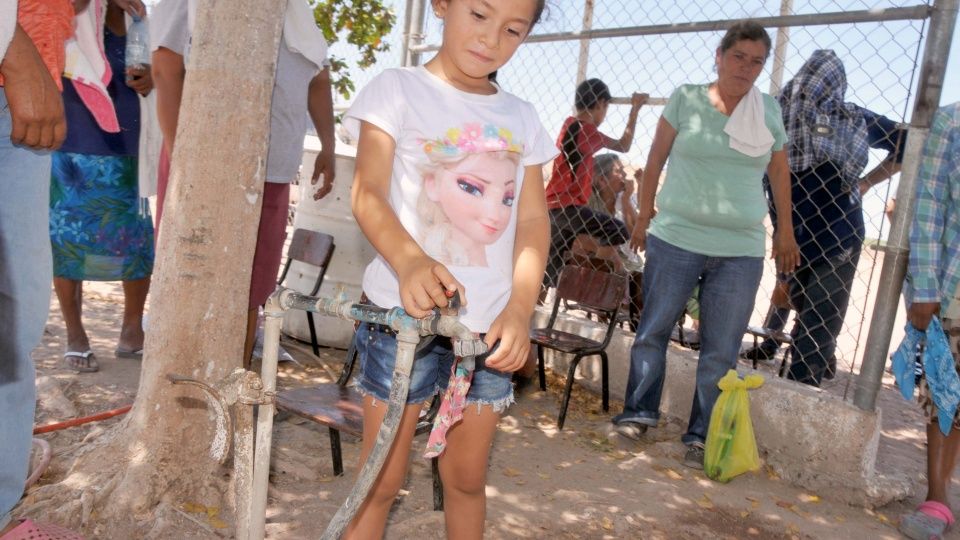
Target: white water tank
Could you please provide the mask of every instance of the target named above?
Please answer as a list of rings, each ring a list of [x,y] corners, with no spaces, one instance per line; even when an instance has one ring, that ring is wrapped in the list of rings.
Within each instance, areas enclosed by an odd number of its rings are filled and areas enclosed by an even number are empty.
[[[318,295],[328,297],[335,297],[342,292],[349,299],[358,300],[361,294],[361,282],[364,269],[376,254],[356,223],[350,207],[350,194],[355,168],[355,148],[338,142],[336,149],[336,175],[332,192],[318,202],[312,198],[317,187],[310,183],[316,157],[321,147],[319,140],[314,136],[308,136],[305,141],[300,179],[299,196],[293,227],[317,231],[332,235],[336,246],[331,262]],[[322,345],[347,349],[353,334],[353,322],[324,316],[314,315],[318,341]],[[287,277],[286,286],[307,294],[311,291],[317,276],[317,268],[294,261]],[[311,341],[305,313],[292,311],[285,316],[283,332],[305,342]]]

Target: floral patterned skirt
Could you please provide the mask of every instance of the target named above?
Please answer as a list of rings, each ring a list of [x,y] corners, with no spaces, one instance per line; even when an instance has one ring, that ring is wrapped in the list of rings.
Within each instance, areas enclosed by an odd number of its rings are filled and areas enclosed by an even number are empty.
[[[137,280],[151,276],[154,260],[154,233],[149,208],[138,196],[137,161],[135,157],[89,155],[63,152],[54,152],[52,162],[49,221],[55,276],[75,280],[111,281],[118,280]]]

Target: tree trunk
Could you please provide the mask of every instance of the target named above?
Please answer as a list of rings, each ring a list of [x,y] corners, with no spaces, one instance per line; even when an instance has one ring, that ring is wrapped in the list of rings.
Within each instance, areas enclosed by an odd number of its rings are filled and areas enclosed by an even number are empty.
[[[213,507],[223,505],[224,484],[209,450],[213,439],[213,421],[196,388],[172,385],[165,377],[173,372],[213,384],[241,364],[251,271],[261,207],[267,153],[270,107],[278,49],[286,0],[200,0],[190,54],[152,291],[149,329],[137,398],[128,419],[76,462],[67,479],[32,496],[37,506],[47,506],[61,522],[113,538],[117,520],[151,522],[159,502],[179,507],[187,502]]]

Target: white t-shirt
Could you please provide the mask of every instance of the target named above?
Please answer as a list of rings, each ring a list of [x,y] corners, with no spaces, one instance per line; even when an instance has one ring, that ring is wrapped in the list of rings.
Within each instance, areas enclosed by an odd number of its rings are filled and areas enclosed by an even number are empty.
[[[322,67],[298,52],[294,52],[288,32],[298,32],[293,41],[309,40],[309,53],[325,60],[327,44],[314,24],[312,35],[298,25],[292,27],[288,17],[284,27],[284,37],[280,42],[271,109],[270,128],[270,138],[267,158],[266,181],[273,183],[289,183],[294,180],[301,164],[304,138],[308,127],[307,102],[309,83]],[[186,65],[195,17],[191,12],[196,9],[195,0],[163,0],[155,6],[150,19],[151,51],[163,47],[183,56]],[[305,6],[302,0],[291,0],[288,11]]]
[[[361,90],[343,121],[352,138],[358,139],[361,119],[387,132],[396,141],[389,202],[403,225],[428,255],[445,265],[466,288],[467,306],[461,312],[461,321],[474,332],[485,332],[507,303],[511,294],[517,209],[514,201],[519,198],[525,166],[543,164],[552,160],[558,153],[551,136],[545,131],[532,105],[502,90],[490,96],[462,92],[421,67],[385,70]],[[371,301],[382,307],[401,306],[397,275],[380,255],[366,268],[362,287]]]

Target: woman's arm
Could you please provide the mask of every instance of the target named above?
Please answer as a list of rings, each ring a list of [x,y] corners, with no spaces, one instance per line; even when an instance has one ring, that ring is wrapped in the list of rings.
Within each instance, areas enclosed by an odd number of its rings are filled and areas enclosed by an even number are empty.
[[[643,169],[637,169],[633,180],[629,179],[625,180],[624,185],[624,189],[620,195],[623,220],[628,229],[632,232],[637,220],[637,210],[634,201],[635,184],[642,181]]]
[[[612,139],[611,137],[604,135],[604,147],[622,153],[628,152],[631,148],[634,137],[635,128],[640,108],[648,101],[650,95],[644,94],[634,93],[631,98],[631,109],[629,113],[627,125],[623,133],[619,139]]]
[[[793,272],[800,262],[799,249],[795,240],[792,219],[792,207],[790,185],[790,174],[786,150],[773,151],[767,172],[777,218],[776,230],[773,244],[772,257],[776,260],[777,272],[782,273],[788,273]]]
[[[376,250],[398,274],[402,305],[409,315],[418,318],[426,317],[435,306],[443,308],[447,306],[447,293],[459,289],[461,298],[466,305],[466,290],[443,265],[428,256],[406,230],[389,203],[389,197],[392,166],[396,146],[393,137],[373,124],[363,121],[361,127],[357,152],[355,175],[351,195],[352,211],[361,229]]]
[[[549,247],[550,224],[545,201],[542,170],[538,164],[525,167],[523,184],[518,202],[513,272],[511,296],[506,306],[493,323],[485,337],[485,341],[491,348],[498,339],[500,344],[497,350],[485,360],[487,366],[506,372],[512,372],[521,368],[526,361],[529,350],[529,327],[543,279]]]
[[[659,183],[659,179],[670,152],[677,133],[676,129],[661,116],[658,123],[654,138],[644,171],[643,178],[638,187],[638,208],[636,220],[631,239],[631,246],[634,250],[643,251],[645,247],[647,229],[651,220],[655,213],[654,204],[655,197]]]
[[[153,52],[151,68],[154,86],[157,92],[157,119],[164,138],[164,142],[168,155],[172,156],[185,75],[184,59],[182,55],[164,47],[160,47]]]
[[[335,146],[333,108],[333,102],[329,68],[326,67],[310,81],[308,92],[308,110],[321,143],[321,150],[316,159],[311,182],[312,186],[317,183],[321,174],[325,177],[323,183],[313,196],[314,200],[320,200],[332,190],[335,173]]]

